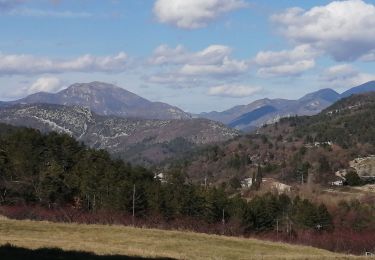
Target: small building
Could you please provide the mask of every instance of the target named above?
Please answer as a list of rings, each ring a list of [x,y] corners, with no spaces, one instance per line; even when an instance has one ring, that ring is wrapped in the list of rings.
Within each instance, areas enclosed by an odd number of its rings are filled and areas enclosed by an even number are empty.
[[[241,181],[241,187],[244,188],[249,188],[251,187],[253,182],[252,178],[247,178]]]
[[[155,179],[159,180],[161,183],[165,183],[167,182],[166,179],[165,174],[161,172],[162,173],[155,173],[154,178]]]
[[[325,142],[315,142],[314,145],[315,147],[326,146],[332,146],[333,144],[333,142],[329,141]]]
[[[337,180],[335,181],[334,181],[330,183],[332,187],[333,186],[343,186],[344,185],[344,181],[342,180]]]
[[[271,190],[275,190],[279,193],[287,193],[291,192],[292,187],[291,186],[280,182],[275,179],[271,178],[264,178],[263,180],[263,184],[267,189]]]

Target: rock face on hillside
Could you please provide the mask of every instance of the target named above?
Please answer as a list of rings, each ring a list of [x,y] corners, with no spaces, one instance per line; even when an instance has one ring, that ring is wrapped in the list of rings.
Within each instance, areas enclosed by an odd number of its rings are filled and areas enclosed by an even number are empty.
[[[159,162],[181,152],[191,149],[201,145],[224,141],[232,138],[238,135],[237,131],[228,128],[222,124],[212,121],[204,119],[169,120],[157,120],[135,119],[123,118],[111,116],[101,116],[91,112],[89,109],[76,106],[68,106],[40,104],[32,105],[17,105],[10,107],[0,109],[0,122],[18,126],[25,126],[41,130],[42,132],[54,131],[68,134],[94,148],[107,150],[112,154],[133,162],[145,164]]]
[[[100,115],[113,115],[123,117],[131,117],[149,119],[189,119],[191,116],[180,109],[161,102],[152,102],[115,85],[99,82],[93,82],[89,83],[77,83],[72,85],[66,89],[55,94],[42,92],[31,95],[19,100],[11,102],[13,104],[33,104],[40,103],[66,105],[70,106],[75,105],[85,107]]]

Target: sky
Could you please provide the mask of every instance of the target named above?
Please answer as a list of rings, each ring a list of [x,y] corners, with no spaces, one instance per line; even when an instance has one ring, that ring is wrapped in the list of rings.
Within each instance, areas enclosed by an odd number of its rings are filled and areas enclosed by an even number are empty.
[[[102,81],[115,84],[150,100],[165,102],[193,113],[224,110],[237,105],[247,104],[262,98],[282,98],[295,99],[322,88],[332,88],[339,92],[371,80],[375,80],[375,0],[316,1],[306,0],[261,1],[239,0],[0,0],[0,100],[14,100],[40,91],[57,92],[76,82]]]

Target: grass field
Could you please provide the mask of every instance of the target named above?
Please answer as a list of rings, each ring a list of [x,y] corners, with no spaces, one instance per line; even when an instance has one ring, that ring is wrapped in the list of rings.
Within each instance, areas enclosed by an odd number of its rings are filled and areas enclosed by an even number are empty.
[[[65,250],[76,250],[90,252],[100,255],[113,255],[134,256],[154,258],[159,257],[166,257],[178,259],[353,259],[357,257],[336,254],[326,251],[309,247],[297,246],[280,243],[265,242],[253,239],[247,239],[174,231],[167,231],[116,226],[67,224],[44,222],[10,220],[5,218],[0,218],[0,245],[9,244],[27,249],[50,248],[59,248]],[[80,259],[90,259],[86,257]]]

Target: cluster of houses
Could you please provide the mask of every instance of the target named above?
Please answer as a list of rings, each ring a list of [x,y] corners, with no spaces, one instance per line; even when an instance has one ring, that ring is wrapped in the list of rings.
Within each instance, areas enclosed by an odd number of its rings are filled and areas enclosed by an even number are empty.
[[[321,147],[328,146],[332,146],[333,144],[333,142],[329,141],[325,142],[315,142],[307,144],[305,144],[305,147],[308,148]]]

